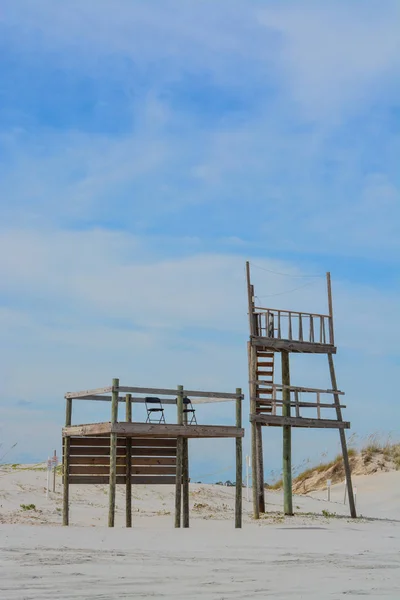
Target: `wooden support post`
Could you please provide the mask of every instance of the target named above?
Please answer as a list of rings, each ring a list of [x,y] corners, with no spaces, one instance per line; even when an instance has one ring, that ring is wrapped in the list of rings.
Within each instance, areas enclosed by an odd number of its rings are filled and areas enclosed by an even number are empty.
[[[334,337],[333,314],[332,291],[331,283],[331,279],[330,272],[326,272],[327,284],[328,299],[329,315],[329,343],[333,345],[334,345]]]
[[[132,486],[131,482],[132,466],[132,437],[126,437],[126,506],[126,528],[132,528]],[[126,396],[126,422],[132,422],[132,397],[129,392]]]
[[[63,526],[69,526],[69,474],[70,452],[70,438],[65,436],[63,446],[64,453],[63,460]],[[72,399],[66,399],[66,416],[65,423],[66,427],[71,426],[72,420]]]
[[[114,527],[115,521],[115,508],[116,486],[117,447],[117,433],[110,433],[110,463],[109,486],[109,502],[108,527]],[[119,385],[119,379],[113,379],[112,386],[111,417],[111,423],[114,424],[118,421],[118,407]]]
[[[182,493],[183,458],[183,439],[180,435],[177,439],[176,470],[176,479],[175,502],[175,528],[180,528],[181,524],[181,515]],[[179,385],[177,395],[177,425],[183,425],[183,386]]]
[[[236,438],[236,487],[235,510],[235,528],[242,528],[242,496],[243,492],[242,485],[242,438]],[[235,390],[237,395],[236,400],[236,427],[241,428],[242,426],[242,391],[240,387]]]
[[[293,515],[292,484],[291,444],[291,426],[284,425],[283,428],[283,480],[284,502],[284,515]],[[282,382],[283,386],[290,386],[290,377],[289,354],[286,350],[281,352],[282,372]],[[290,391],[287,387],[283,387],[282,394],[283,403],[282,410],[282,416],[290,416]]]
[[[351,472],[348,454],[346,438],[344,429],[339,429],[340,440],[341,444],[347,487],[349,501],[350,513],[352,518],[357,518],[356,508],[354,499],[352,482],[351,477]],[[338,390],[332,354],[328,354],[328,358],[332,387],[333,390]],[[334,400],[336,411],[338,421],[342,421],[342,414],[340,404],[339,395],[334,393]]]
[[[182,522],[183,528],[189,528],[189,462],[188,441],[188,437],[182,438],[183,454],[183,458],[182,465],[183,469],[182,484]],[[188,424],[188,413],[183,411],[183,424],[187,426]],[[186,405],[183,406],[187,409]]]
[[[256,432],[257,466],[257,491],[259,511],[261,513],[265,513],[265,495],[264,476],[263,453],[262,426],[259,422],[256,425]]]
[[[258,485],[257,448],[257,437],[256,422],[251,422],[251,452],[252,474],[252,487],[253,509],[253,513],[254,519],[259,519]],[[256,405],[256,394],[257,388],[255,382],[257,379],[257,362],[256,349],[249,341],[248,346],[249,374],[250,375],[249,382],[250,404],[250,414],[255,415],[257,414]]]

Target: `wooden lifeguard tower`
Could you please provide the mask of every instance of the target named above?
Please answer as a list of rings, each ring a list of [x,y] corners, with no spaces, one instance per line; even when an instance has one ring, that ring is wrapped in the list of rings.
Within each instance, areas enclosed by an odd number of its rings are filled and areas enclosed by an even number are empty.
[[[246,265],[250,338],[248,346],[250,402],[250,413],[252,448],[253,480],[253,510],[255,518],[259,518],[259,514],[265,511],[262,427],[281,427],[283,431],[283,470],[284,514],[293,515],[292,488],[291,442],[291,427],[314,428],[334,428],[339,430],[347,487],[351,517],[356,518],[356,512],[346,440],[345,429],[350,429],[350,423],[342,420],[342,406],[339,399],[343,394],[337,387],[333,356],[336,352],[334,332],[331,281],[329,272],[327,276],[328,314],[307,313],[256,306],[254,288],[251,282],[249,261]],[[291,353],[327,354],[332,389],[323,389],[298,387],[291,385],[289,357]],[[275,353],[281,354],[281,383],[275,383]],[[325,418],[325,413],[334,410],[334,416]],[[330,400],[323,400],[327,395]],[[317,413],[311,416],[310,411]]]
[[[236,478],[235,527],[240,528],[242,524],[242,440],[244,433],[242,426],[242,406],[243,396],[240,387],[233,393],[209,392],[186,390],[180,385],[176,390],[120,386],[117,378],[109,387],[66,394],[66,424],[62,431],[63,441],[63,525],[69,525],[69,486],[77,484],[109,484],[109,496],[108,526],[113,528],[115,521],[115,505],[116,485],[121,484],[126,487],[126,527],[132,527],[132,485],[152,484],[175,484],[175,527],[189,527],[189,461],[188,438],[234,438],[236,442]],[[236,426],[198,424],[193,415],[198,404],[235,400]],[[111,402],[111,421],[72,426],[72,402],[79,400]],[[146,421],[132,421],[132,404],[155,406],[175,405],[177,409],[176,423],[166,424],[164,418],[155,423],[149,417],[152,411],[160,411],[164,408],[148,408]],[[126,407],[125,421],[118,421],[118,405],[123,402]]]

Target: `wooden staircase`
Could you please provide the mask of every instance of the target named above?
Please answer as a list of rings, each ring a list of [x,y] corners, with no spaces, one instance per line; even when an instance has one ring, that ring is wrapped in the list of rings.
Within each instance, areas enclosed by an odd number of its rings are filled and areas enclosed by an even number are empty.
[[[257,364],[256,369],[256,382],[255,386],[256,392],[256,413],[261,414],[272,413],[272,406],[273,390],[272,385],[274,382],[274,353],[261,347],[256,347],[256,360]]]

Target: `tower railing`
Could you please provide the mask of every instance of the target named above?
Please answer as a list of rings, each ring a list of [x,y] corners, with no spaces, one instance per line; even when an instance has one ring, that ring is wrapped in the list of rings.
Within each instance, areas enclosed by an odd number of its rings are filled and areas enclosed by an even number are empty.
[[[254,335],[262,337],[304,342],[327,344],[334,344],[332,322],[330,315],[285,310],[269,308],[254,307],[253,317],[254,321],[253,327]]]

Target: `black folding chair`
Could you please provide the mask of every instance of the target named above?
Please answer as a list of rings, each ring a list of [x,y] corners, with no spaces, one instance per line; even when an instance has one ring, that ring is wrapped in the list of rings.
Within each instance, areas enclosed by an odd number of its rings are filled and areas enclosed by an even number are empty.
[[[146,423],[166,423],[164,413],[164,409],[161,402],[160,398],[154,397],[145,397],[145,402],[147,413],[147,418]],[[157,405],[157,408],[152,406]]]
[[[195,413],[195,409],[194,409],[191,401],[188,397],[184,397],[183,402],[184,406],[183,411],[183,413],[188,415],[188,423],[189,425],[194,424],[192,423],[197,424],[197,421]],[[190,420],[189,419],[189,415],[191,415]]]

